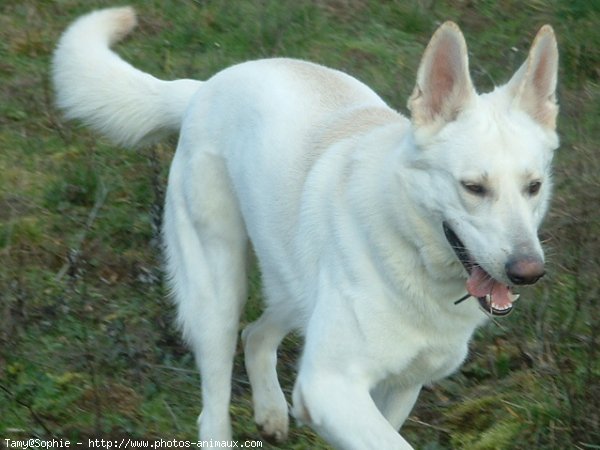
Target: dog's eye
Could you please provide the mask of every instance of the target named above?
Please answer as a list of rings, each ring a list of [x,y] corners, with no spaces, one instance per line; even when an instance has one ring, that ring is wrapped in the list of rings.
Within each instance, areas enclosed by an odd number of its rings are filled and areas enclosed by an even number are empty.
[[[528,184],[527,189],[528,194],[532,196],[537,194],[540,191],[542,183],[538,180],[534,180],[536,181],[532,181]]]
[[[465,181],[461,182],[461,184],[464,189],[471,194],[479,196],[483,196],[487,194],[487,190],[485,186],[483,184],[472,182]]]

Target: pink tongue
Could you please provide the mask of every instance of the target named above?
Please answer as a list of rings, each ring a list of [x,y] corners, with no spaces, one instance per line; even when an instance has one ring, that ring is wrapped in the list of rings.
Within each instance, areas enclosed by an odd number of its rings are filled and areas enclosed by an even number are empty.
[[[496,281],[480,267],[474,266],[466,283],[467,290],[472,296],[479,297],[485,297],[486,295],[491,294],[491,298],[494,305],[501,307],[505,307],[510,306],[511,302],[509,295],[510,292],[509,287]]]

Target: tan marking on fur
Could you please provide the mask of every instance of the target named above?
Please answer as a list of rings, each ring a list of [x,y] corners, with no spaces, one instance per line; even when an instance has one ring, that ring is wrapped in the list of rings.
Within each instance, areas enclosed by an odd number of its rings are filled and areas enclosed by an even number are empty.
[[[318,138],[316,144],[317,148],[324,149],[338,142],[353,136],[366,133],[366,132],[378,127],[395,123],[399,123],[406,120],[400,114],[388,108],[380,107],[369,107],[349,111],[347,114],[343,115],[328,126]]]
[[[287,66],[293,71],[293,75],[299,79],[309,82],[313,90],[322,98],[322,102],[337,107],[341,107],[348,104],[356,102],[356,88],[351,82],[357,81],[349,78],[346,74],[328,69],[320,65],[299,60],[287,59],[278,60]]]
[[[133,30],[138,23],[136,13],[133,7],[123,7],[121,8],[114,8],[113,11],[114,17],[112,17],[114,29],[113,33],[110,37],[110,45],[111,45],[121,40]]]

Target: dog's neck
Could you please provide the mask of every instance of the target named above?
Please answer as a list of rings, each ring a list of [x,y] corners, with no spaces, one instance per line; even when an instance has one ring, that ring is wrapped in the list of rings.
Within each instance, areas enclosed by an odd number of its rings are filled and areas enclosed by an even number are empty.
[[[452,302],[464,294],[465,273],[443,236],[441,223],[433,223],[429,217],[421,214],[410,195],[416,195],[407,189],[406,180],[402,180],[401,165],[403,136],[407,130],[392,127],[387,130],[377,130],[376,133],[388,134],[389,148],[369,148],[367,135],[357,148],[353,164],[348,169],[346,196],[355,220],[370,224],[366,229],[369,246],[365,248],[371,260],[380,262],[379,268],[389,288],[399,295],[412,297],[416,303],[424,297],[434,298],[445,308],[456,309]]]

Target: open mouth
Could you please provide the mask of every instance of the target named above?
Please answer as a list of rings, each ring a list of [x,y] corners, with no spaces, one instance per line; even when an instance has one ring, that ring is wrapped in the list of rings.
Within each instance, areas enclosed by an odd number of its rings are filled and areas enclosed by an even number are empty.
[[[457,302],[457,303],[470,297],[476,297],[482,309],[487,313],[493,316],[506,316],[512,311],[514,302],[518,299],[519,295],[512,293],[511,287],[495,279],[484,270],[471,256],[465,246],[453,230],[449,227],[447,223],[443,221],[443,227],[446,238],[460,261],[469,275],[466,283],[466,287],[468,294]]]

